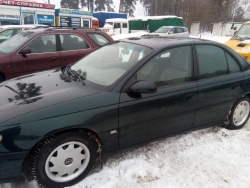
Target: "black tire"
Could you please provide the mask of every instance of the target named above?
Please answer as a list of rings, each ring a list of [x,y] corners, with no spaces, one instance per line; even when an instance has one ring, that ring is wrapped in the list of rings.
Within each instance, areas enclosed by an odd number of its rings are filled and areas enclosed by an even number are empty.
[[[98,145],[95,139],[89,133],[85,133],[77,131],[71,131],[47,138],[39,143],[31,153],[31,172],[34,178],[41,186],[50,188],[59,187],[57,188],[71,186],[77,183],[86,177],[91,171],[94,167],[97,161],[98,157]],[[85,159],[82,159],[84,153]],[[63,173],[61,175],[57,176],[59,173]],[[81,158],[79,161],[79,157]]]
[[[228,129],[232,130],[241,129],[246,123],[248,121],[250,109],[249,99],[248,97],[244,97],[235,102],[231,110],[231,112],[229,116],[229,124],[225,127]]]
[[[5,81],[4,77],[0,74],[0,83],[4,81]]]

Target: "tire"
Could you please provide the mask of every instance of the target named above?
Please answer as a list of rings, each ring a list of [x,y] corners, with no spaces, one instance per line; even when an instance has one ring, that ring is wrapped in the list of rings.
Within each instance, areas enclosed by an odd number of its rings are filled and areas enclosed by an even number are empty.
[[[41,186],[46,187],[59,187],[57,188],[71,186],[77,183],[86,177],[91,171],[94,167],[97,161],[98,157],[97,149],[98,149],[96,140],[88,133],[84,133],[77,131],[72,131],[53,136],[52,136],[40,142],[31,153],[31,172],[34,178]]]
[[[241,129],[246,123],[249,117],[250,108],[249,99],[248,97],[244,97],[236,101],[231,110],[231,113],[229,117],[229,123],[226,128],[230,129],[231,130]]]
[[[4,81],[5,81],[4,77],[0,74],[0,83]]]

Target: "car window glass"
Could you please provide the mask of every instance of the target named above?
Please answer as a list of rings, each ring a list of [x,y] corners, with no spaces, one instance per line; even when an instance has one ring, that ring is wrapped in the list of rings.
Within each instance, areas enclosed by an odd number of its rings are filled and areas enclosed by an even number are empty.
[[[82,38],[77,35],[63,34],[64,35],[60,35],[60,39],[62,44],[62,50],[64,51],[73,50],[86,49],[90,48],[89,44]]]
[[[127,28],[127,23],[123,23],[123,28]]]
[[[9,29],[11,30],[6,30],[0,33],[0,39],[7,39],[11,37],[13,32],[13,29]]]
[[[169,31],[170,34],[174,34],[175,33],[175,29],[174,28]]]
[[[197,55],[198,64],[199,70],[199,78],[202,79],[209,78],[222,75],[227,74],[227,64],[226,57],[224,52],[225,51],[220,48],[215,46],[209,45],[196,45],[195,47]]]
[[[104,86],[108,86],[112,84],[129,70],[133,66],[143,57],[148,55],[153,50],[147,47],[130,43],[120,42],[116,43],[111,45],[105,45],[104,47],[100,48],[79,61],[78,63],[74,64],[71,68],[81,75],[85,77],[88,81]]]
[[[137,80],[144,80],[153,82],[159,87],[168,85],[172,85],[184,83],[191,80],[192,74],[192,57],[191,48],[190,46],[186,46],[184,47],[180,47],[167,50],[159,54],[152,59],[144,66],[138,71],[137,76]]]
[[[55,35],[42,35],[37,37],[27,44],[26,47],[29,47],[31,49],[31,53],[40,53],[51,52],[55,52],[56,50],[56,39]]]
[[[230,55],[227,53],[226,54],[226,55],[228,63],[230,73],[239,72],[241,71],[240,67],[236,60]]]
[[[109,40],[103,36],[99,34],[95,34],[91,33],[92,34],[88,34],[88,35],[94,42],[100,46],[102,46],[110,42],[109,41]]]
[[[182,28],[176,28],[176,33],[182,33],[183,32]]]
[[[31,32],[20,32],[20,33],[16,35],[1,43],[0,44],[0,53],[8,54],[12,52],[22,45],[25,42],[29,39],[35,34]]]
[[[120,23],[114,23],[114,28],[120,28]]]

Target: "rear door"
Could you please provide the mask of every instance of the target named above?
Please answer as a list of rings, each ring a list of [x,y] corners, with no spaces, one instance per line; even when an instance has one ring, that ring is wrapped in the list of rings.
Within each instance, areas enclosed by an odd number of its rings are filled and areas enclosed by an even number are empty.
[[[22,49],[26,48],[24,47],[28,47],[31,49],[31,53],[26,55],[23,55],[19,52],[22,51],[12,53],[11,55],[13,67],[14,76],[19,76],[25,74],[41,71],[50,69],[60,67],[60,54],[57,49],[56,46],[56,37],[53,33],[49,35],[43,35],[37,36],[27,43]]]
[[[77,62],[79,60],[96,49],[97,48],[92,45],[84,38],[83,37],[76,34],[61,34],[60,33],[59,38],[61,42],[61,52],[60,50],[61,58],[61,65],[64,66],[73,63]]]
[[[221,48],[213,45],[196,45],[195,48],[197,56],[197,60],[199,76],[198,84],[199,90],[199,96],[197,109],[197,113],[195,116],[193,126],[198,126],[217,122],[215,123],[223,124],[226,117],[230,112],[230,110],[234,102],[243,95],[244,91],[244,75],[239,64],[235,58],[230,53],[225,51]]]

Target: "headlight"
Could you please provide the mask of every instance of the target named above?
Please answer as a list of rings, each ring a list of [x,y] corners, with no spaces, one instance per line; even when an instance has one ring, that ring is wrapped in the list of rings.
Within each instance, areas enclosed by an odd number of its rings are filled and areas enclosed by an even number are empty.
[[[0,136],[0,144],[1,142],[3,137],[2,136],[1,134]]]

